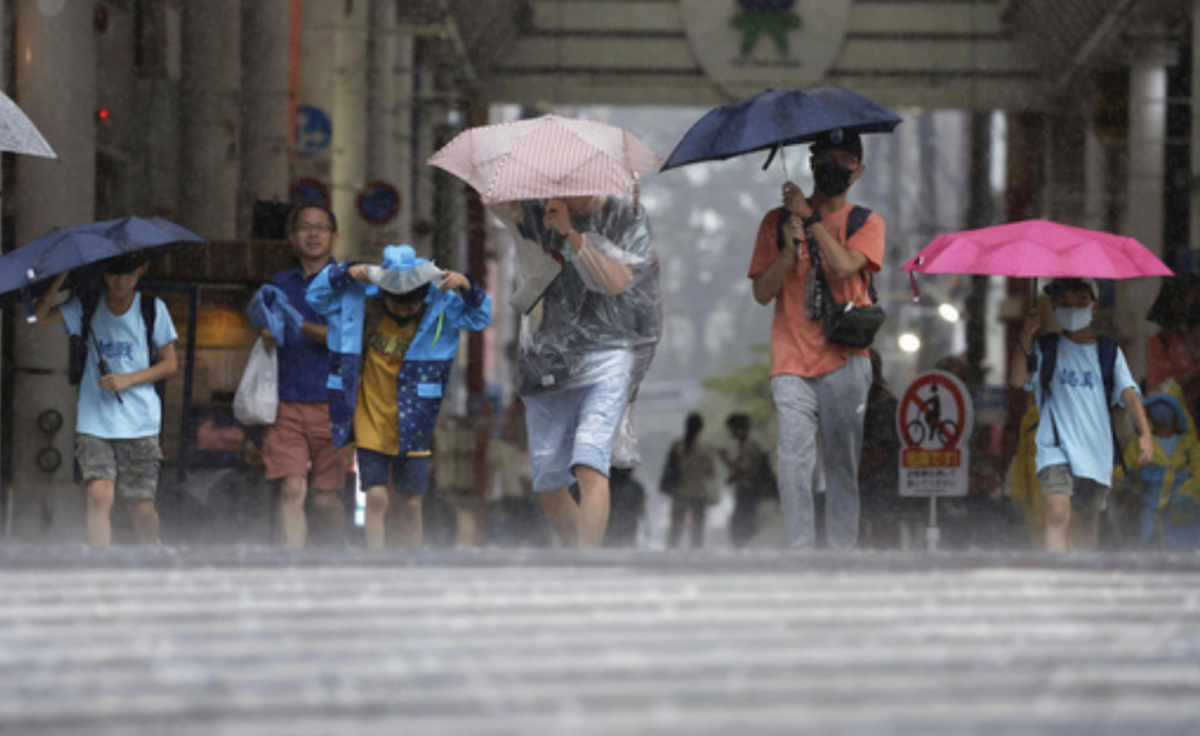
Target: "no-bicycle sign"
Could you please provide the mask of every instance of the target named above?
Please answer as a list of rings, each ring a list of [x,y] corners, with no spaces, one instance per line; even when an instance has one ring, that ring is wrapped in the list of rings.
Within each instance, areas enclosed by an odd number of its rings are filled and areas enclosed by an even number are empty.
[[[941,371],[931,371],[919,375],[907,389],[898,403],[897,428],[903,447],[900,456],[900,495],[905,496],[964,496],[968,491],[969,441],[974,419],[973,405],[967,388],[955,375]]]

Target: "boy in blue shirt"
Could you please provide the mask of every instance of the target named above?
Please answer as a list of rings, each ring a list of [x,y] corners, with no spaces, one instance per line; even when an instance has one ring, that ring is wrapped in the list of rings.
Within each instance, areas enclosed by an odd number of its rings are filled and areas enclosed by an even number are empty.
[[[92,314],[86,340],[87,357],[78,397],[75,454],[85,482],[87,501],[87,539],[92,547],[108,547],[111,543],[110,513],[117,491],[126,503],[138,541],[146,545],[159,542],[159,519],[154,503],[162,457],[159,440],[163,407],[153,384],[174,374],[178,368],[174,341],[177,336],[165,303],[155,298],[154,327],[150,346],[141,301],[145,297],[135,289],[148,263],[140,254],[129,254],[110,261],[104,276],[104,288]],[[52,305],[66,277],[65,272],[57,277],[35,306],[38,327],[62,323],[68,335],[79,335],[83,332],[84,304],[76,293],[59,306]]]
[[[1024,354],[1015,353],[1011,366],[1011,385],[1033,391],[1042,416],[1037,432],[1036,473],[1046,499],[1045,549],[1054,553],[1067,551],[1067,530],[1075,514],[1073,548],[1093,551],[1098,545],[1099,515],[1105,508],[1113,473],[1114,457],[1110,403],[1127,407],[1139,430],[1140,465],[1151,460],[1154,442],[1138,391],[1121,350],[1105,338],[1097,338],[1091,326],[1098,293],[1091,279],[1057,278],[1045,287],[1062,330],[1061,335],[1050,335],[1032,342],[1042,323],[1036,310],[1030,313],[1022,327],[1019,345]],[[1043,364],[1052,353],[1052,371],[1045,387],[1041,379]],[[1111,395],[1106,396],[1105,373],[1111,369]],[[1101,353],[1112,354],[1110,369],[1103,367]]]

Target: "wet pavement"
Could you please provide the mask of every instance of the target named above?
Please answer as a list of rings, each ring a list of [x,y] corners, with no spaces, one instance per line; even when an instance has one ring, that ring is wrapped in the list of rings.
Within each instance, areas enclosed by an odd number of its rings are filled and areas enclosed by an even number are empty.
[[[1200,556],[1108,555],[1053,557],[1035,554],[706,552],[432,551],[373,554],[351,549],[289,553],[265,549],[117,549],[96,553],[76,546],[0,546],[0,734],[435,734],[439,735],[786,734],[1200,734]]]

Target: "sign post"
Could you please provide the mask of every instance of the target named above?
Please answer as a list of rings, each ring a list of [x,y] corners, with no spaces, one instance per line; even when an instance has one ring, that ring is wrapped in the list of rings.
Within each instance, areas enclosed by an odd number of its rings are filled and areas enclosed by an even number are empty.
[[[930,501],[930,520],[926,535],[926,549],[936,550],[941,537],[937,522],[937,497],[965,496],[968,491],[969,463],[969,440],[974,421],[974,408],[969,392],[961,380],[948,372],[930,371],[917,376],[898,402],[897,427],[903,446],[900,456],[900,495],[907,497],[928,497]]]

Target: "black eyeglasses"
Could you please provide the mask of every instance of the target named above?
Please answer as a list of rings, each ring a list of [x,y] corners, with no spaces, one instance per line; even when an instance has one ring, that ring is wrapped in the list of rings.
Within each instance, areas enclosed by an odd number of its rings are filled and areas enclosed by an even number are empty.
[[[295,229],[299,232],[314,232],[325,233],[334,231],[332,225],[325,223],[311,223],[307,222],[299,224]]]

